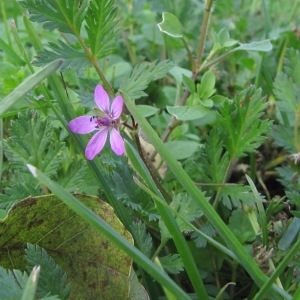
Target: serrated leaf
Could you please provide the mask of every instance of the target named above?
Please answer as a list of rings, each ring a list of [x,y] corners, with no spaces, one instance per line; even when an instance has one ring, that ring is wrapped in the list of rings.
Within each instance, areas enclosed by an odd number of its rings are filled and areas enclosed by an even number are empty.
[[[4,190],[4,194],[0,194],[0,207],[8,210],[14,203],[23,199],[29,196],[37,196],[42,193],[41,189],[37,187],[37,182],[33,180],[31,175],[26,173],[22,173],[16,172],[18,173],[10,176],[10,180]]]
[[[12,167],[22,171],[26,170],[25,163],[29,163],[39,168],[49,176],[54,176],[57,172],[59,165],[63,159],[61,152],[64,145],[62,142],[54,141],[52,140],[53,132],[53,128],[49,119],[41,117],[39,113],[35,111],[28,111],[25,113],[19,115],[19,118],[13,121],[9,130],[10,136],[4,143],[4,151],[9,160]]]
[[[182,32],[182,26],[180,22],[176,16],[172,14],[167,12],[163,12],[162,17],[162,22],[158,24],[160,31],[170,36],[177,38],[181,38],[183,37]]]
[[[280,111],[280,112],[284,112],[288,113],[289,119],[291,119],[290,123],[293,124],[294,122],[294,114],[296,109],[300,102],[300,98],[299,93],[300,87],[296,86],[292,79],[287,76],[286,74],[282,73],[276,77],[274,84],[274,90],[276,97],[278,100],[277,105]]]
[[[224,206],[226,206],[230,211],[234,208],[240,208],[245,204],[252,207],[255,205],[255,200],[253,195],[249,186],[235,185],[226,185],[220,190],[220,194],[221,200]]]
[[[291,127],[298,126],[298,124],[295,124],[296,116],[296,112],[299,111],[300,103],[300,81],[299,77],[300,75],[299,70],[296,70],[299,65],[299,61],[300,55],[299,51],[291,50],[287,50],[287,57],[284,66],[284,72],[277,75],[274,84],[274,90],[276,98],[277,110],[277,115],[280,122],[286,126],[290,125]],[[289,129],[292,131],[293,129]]]
[[[185,220],[191,222],[200,217],[201,213],[201,210],[199,204],[186,194],[182,193],[175,195],[170,205],[173,209],[177,211]],[[190,229],[185,222],[183,222],[180,218],[176,218],[177,220],[178,225],[181,231],[187,230],[191,230]]]
[[[46,250],[42,248],[37,245],[27,244],[27,249],[25,249],[25,258],[28,264],[27,270],[30,271],[37,265],[41,268],[38,285],[37,292],[37,297],[43,297],[49,294],[52,295],[58,295],[62,299],[67,299],[70,293],[70,285],[67,280],[67,274],[62,271],[62,270],[48,254]]]
[[[215,127],[211,132],[205,144],[204,153],[204,158],[200,160],[203,161],[202,173],[202,181],[204,182],[218,184],[223,184],[227,171],[229,163],[229,158],[228,154],[224,149],[222,141],[217,129]],[[218,186],[215,187],[219,188]]]
[[[30,20],[34,22],[38,22],[42,24],[44,28],[50,31],[57,29],[65,33],[80,33],[82,22],[87,11],[87,7],[90,1],[86,0],[68,0],[64,1],[42,0],[25,0],[18,2],[21,6],[28,10],[30,14]]]
[[[172,62],[165,60],[167,61],[162,61],[158,63],[155,61],[150,63],[144,62],[135,66],[129,76],[125,76],[123,82],[121,83],[120,90],[128,95],[132,99],[137,99],[143,97],[147,95],[144,91],[148,86],[150,82],[154,81],[165,76],[168,72],[174,66]]]
[[[57,60],[53,61],[48,65],[43,68],[37,72],[33,74],[28,77],[17,87],[8,95],[1,100],[0,112],[0,116],[4,114],[7,110],[21,98],[24,96],[36,86],[46,78],[52,74],[54,72],[62,65],[63,61],[60,59],[61,60]]]
[[[0,294],[0,299],[12,299],[10,300],[17,299],[21,299],[22,295],[22,291],[25,286],[28,279],[28,275],[24,272],[22,272],[18,270],[8,270],[0,266],[0,287],[1,285]]]
[[[168,254],[168,255],[161,257],[159,257],[159,260],[164,270],[170,274],[178,274],[184,270],[182,261],[179,255],[180,254]]]
[[[54,260],[68,274],[68,278],[72,282],[70,299],[107,299],[126,298],[130,288],[128,282],[132,260],[103,234],[89,225],[72,210],[53,195],[48,195],[34,198],[28,198],[13,206],[4,222],[0,222],[0,235],[7,237],[0,240],[0,265],[7,267],[15,266],[20,269],[25,269],[25,263],[23,259],[24,247],[25,243],[37,244],[48,252]],[[78,199],[97,214],[106,222],[132,243],[132,237],[114,214],[112,207],[98,198],[84,195],[77,195]]]
[[[194,120],[199,119],[204,117],[208,114],[210,110],[204,106],[202,105],[194,105],[190,106],[166,106],[167,110],[171,115],[175,116],[177,120],[186,121]]]
[[[113,0],[99,0],[97,1],[91,1],[86,15],[86,29],[89,39],[90,46],[92,54],[99,58],[105,57],[114,49],[116,45],[115,41],[118,34],[119,29],[117,25],[117,9]]]
[[[152,239],[151,235],[146,231],[146,227],[145,223],[141,222],[133,222],[131,226],[131,229],[133,233],[135,240],[135,242],[139,250],[143,253],[148,257],[150,258],[153,246]]]
[[[199,203],[195,201],[186,194],[181,193],[174,196],[172,201],[169,206],[176,211],[181,217],[176,217],[177,224],[182,232],[191,230],[191,227],[185,222],[181,219],[191,222],[200,217],[201,213],[201,210],[199,206]],[[172,238],[172,235],[167,228],[163,220],[159,217],[159,226],[162,240],[165,241]]]
[[[291,153],[295,153],[297,150],[295,146],[294,133],[291,127],[288,127],[284,125],[280,124],[278,125],[272,129],[271,135],[277,145],[284,148]]]
[[[296,85],[298,87],[300,87],[300,51],[292,48],[291,49],[287,49],[286,57],[284,65],[284,73],[286,73],[293,81]]]
[[[32,63],[37,66],[42,66],[45,64],[57,59],[63,59],[63,63],[61,69],[63,71],[67,69],[73,69],[78,72],[82,69],[89,65],[90,63],[87,57],[83,51],[74,49],[74,48],[60,40],[59,40],[57,44],[50,42],[48,44],[51,50],[45,50],[38,52],[37,59]]]
[[[87,174],[88,168],[86,161],[85,161],[74,159],[68,167],[65,174],[61,174],[60,178],[60,185],[65,189],[70,192],[80,192],[82,187],[84,183],[84,176]]]
[[[264,112],[266,106],[261,95],[261,90],[256,90],[255,86],[250,88],[238,94],[232,102],[226,101],[221,107],[218,122],[217,122],[224,141],[224,144],[231,158],[243,157],[247,153],[251,153],[261,145],[265,138],[271,127],[271,122],[267,120],[262,120],[260,119]]]
[[[158,217],[156,208],[154,204],[149,195],[139,188],[137,188],[133,178],[135,174],[133,170],[126,162],[126,158],[107,155],[103,153],[101,162],[103,167],[102,172],[106,174],[112,191],[117,199],[124,202],[128,206],[132,208],[139,217],[147,220],[148,221],[152,221],[157,220]]]

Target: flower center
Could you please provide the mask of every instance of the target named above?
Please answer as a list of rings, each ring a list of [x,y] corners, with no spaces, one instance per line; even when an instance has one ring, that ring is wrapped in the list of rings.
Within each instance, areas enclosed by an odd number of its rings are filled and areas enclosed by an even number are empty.
[[[119,123],[119,120],[116,120],[111,117],[106,115],[105,117],[99,117],[93,116],[90,118],[90,122],[92,122],[94,121],[96,125],[95,128],[106,127],[118,127]]]

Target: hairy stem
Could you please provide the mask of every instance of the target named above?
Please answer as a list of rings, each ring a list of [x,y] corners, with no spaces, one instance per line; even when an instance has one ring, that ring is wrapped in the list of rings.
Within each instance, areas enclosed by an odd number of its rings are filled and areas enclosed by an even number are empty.
[[[160,182],[159,179],[160,178],[157,172],[149,158],[145,153],[140,143],[139,137],[137,133],[134,133],[134,139],[137,146],[138,151],[142,159],[147,167],[151,176],[157,187],[160,191],[168,203],[171,202],[172,198],[171,196],[165,189]]]
[[[211,9],[213,4],[213,0],[207,0],[206,3],[205,8],[202,25],[199,41],[196,59],[196,62],[197,70],[199,69],[202,59],[204,48],[207,32],[209,21],[209,20],[211,13]],[[196,77],[197,76],[197,72],[194,76]]]

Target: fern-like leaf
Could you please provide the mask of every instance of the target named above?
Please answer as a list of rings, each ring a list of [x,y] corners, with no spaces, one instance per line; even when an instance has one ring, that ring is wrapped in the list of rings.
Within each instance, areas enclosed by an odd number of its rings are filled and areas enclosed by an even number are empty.
[[[225,206],[230,210],[234,208],[241,208],[243,203],[243,205],[247,205],[250,207],[255,205],[254,197],[249,186],[237,185],[225,185],[221,190],[220,196],[223,204]]]
[[[284,148],[290,153],[296,153],[297,149],[296,150],[297,145],[295,143],[293,127],[285,126],[282,124],[280,124],[273,128],[271,135],[277,145]]]
[[[293,80],[297,87],[300,87],[300,53],[298,50],[292,49],[288,49],[286,56],[287,57],[285,61],[284,69],[284,73],[288,75]]]
[[[68,69],[73,69],[77,71],[77,72],[89,65],[89,61],[87,57],[83,51],[77,50],[63,42],[59,40],[57,44],[49,42],[49,46],[51,50],[45,50],[38,52],[37,60],[33,61],[36,66],[42,66],[60,58],[64,60],[61,67],[61,71]]]
[[[34,266],[39,265],[41,268],[38,285],[37,292],[37,296],[41,297],[45,296],[50,293],[52,295],[58,295],[62,299],[67,299],[70,292],[70,285],[67,281],[67,276],[48,254],[44,249],[36,245],[27,244],[27,248],[25,251],[25,258],[28,264],[28,270],[30,271]]]
[[[217,127],[220,128],[224,142],[225,147],[229,153],[231,159],[241,157],[248,153],[252,152],[261,145],[270,129],[271,125],[270,121],[260,119],[266,106],[261,96],[261,92],[254,87],[250,87],[250,88],[238,94],[233,102],[225,102],[221,108]]]
[[[53,128],[49,120],[40,116],[38,112],[32,111],[28,111],[24,114],[20,114],[18,119],[14,120],[11,125],[10,131],[10,136],[4,143],[4,151],[12,167],[17,170],[26,171],[25,163],[29,163],[37,167],[49,176],[53,177],[57,172],[59,165],[63,159],[61,153],[64,146],[62,142],[52,140],[53,134]]]
[[[32,180],[31,174],[25,173],[19,173],[19,172],[15,174],[10,174],[8,183],[4,190],[4,194],[0,194],[0,208],[8,210],[14,203],[23,199],[29,196],[38,196],[43,192],[37,186],[36,181]]]
[[[60,181],[60,185],[70,192],[81,192],[82,190],[83,185],[85,181],[84,180],[85,175],[87,174],[88,168],[87,164],[81,160],[76,160],[76,159],[71,162],[65,174],[59,174],[62,179]]]
[[[24,0],[19,2],[20,5],[29,11],[31,21],[36,22],[42,23],[44,28],[50,31],[57,29],[62,32],[74,34],[79,35],[83,21],[87,12],[89,0],[66,0],[62,1],[50,0]]]
[[[102,152],[101,156],[102,170],[103,175],[105,176],[110,184],[111,189],[115,196],[115,198],[122,202],[127,206],[133,209],[139,218],[145,219],[151,221],[157,220],[158,218],[156,208],[153,202],[148,194],[141,189],[137,187],[133,179],[136,175],[133,170],[128,164],[125,157],[118,157]]]
[[[202,160],[203,165],[202,170],[202,181],[208,183],[221,184],[225,182],[227,170],[229,165],[229,158],[228,153],[224,151],[223,143],[222,143],[220,135],[215,127],[210,133],[210,134],[205,145],[205,150],[204,157]]]
[[[131,225],[131,229],[134,236],[135,242],[139,250],[143,253],[148,257],[150,258],[153,246],[152,239],[151,235],[146,231],[146,227],[145,223],[141,222],[135,222]]]
[[[201,213],[201,210],[199,206],[198,202],[195,201],[188,195],[184,193],[180,193],[180,194],[175,195],[170,205],[181,217],[182,218],[176,217],[176,219],[179,227],[182,232],[186,230],[190,230],[191,228],[181,219],[183,218],[187,221],[191,222],[200,217]]]
[[[146,89],[150,82],[156,80],[165,76],[169,70],[173,68],[173,63],[169,61],[162,61],[158,63],[155,61],[151,63],[142,62],[144,63],[136,65],[129,76],[125,78],[121,85],[120,89],[125,93],[132,99],[137,99],[143,97],[147,95],[144,91]]]
[[[110,0],[95,0],[90,2],[90,5],[86,15],[86,30],[88,35],[90,47],[92,54],[99,58],[105,57],[108,54],[115,48],[115,41],[119,30],[118,30],[116,17],[117,15],[117,10],[114,5],[114,1]]]
[[[21,271],[17,270],[13,270],[13,271],[5,269],[4,268],[0,266],[0,299],[21,299],[22,297],[22,291],[24,288],[28,279],[28,275],[24,272],[23,274]]]
[[[161,257],[159,259],[162,266],[164,270],[171,274],[178,274],[185,269],[183,269],[183,264],[180,256],[178,255],[180,254],[172,254],[174,255],[168,254],[167,256]]]
[[[283,123],[283,121],[280,116],[286,114],[286,119],[289,123],[291,127],[295,125],[295,112],[299,111],[300,103],[300,86],[295,85],[294,79],[290,77],[284,73],[280,73],[276,78],[274,84],[274,90],[277,100],[276,104],[280,114],[278,114],[280,122]]]

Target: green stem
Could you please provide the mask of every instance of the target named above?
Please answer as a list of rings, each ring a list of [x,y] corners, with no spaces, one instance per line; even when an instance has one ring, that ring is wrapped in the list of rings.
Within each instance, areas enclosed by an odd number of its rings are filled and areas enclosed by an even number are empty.
[[[172,201],[172,197],[171,196],[162,185],[159,180],[160,177],[157,171],[154,167],[148,156],[144,153],[139,137],[137,133],[134,133],[134,139],[137,146],[138,151],[144,163],[149,171],[150,174],[156,186],[160,191],[162,195],[163,195],[167,202],[171,202]]]
[[[196,59],[195,65],[196,63],[196,70],[198,70],[202,61],[202,59],[204,48],[207,32],[209,21],[209,20],[211,13],[211,9],[213,4],[213,0],[207,0],[206,3],[205,8],[202,25],[199,41]],[[197,73],[194,73],[194,79],[197,75]]]
[[[182,37],[181,39],[187,52],[188,57],[191,63],[192,71],[193,74],[196,74],[197,72],[197,66],[192,54],[190,50],[188,44],[187,46],[186,40]]]
[[[12,44],[9,31],[7,19],[5,7],[4,5],[5,1],[1,1],[1,13],[3,18],[1,23],[3,23],[7,39],[9,46],[12,47]]]
[[[154,254],[152,255],[151,260],[154,261],[157,256],[158,258],[159,253],[161,252],[167,241],[168,240],[162,240],[156,250]]]

